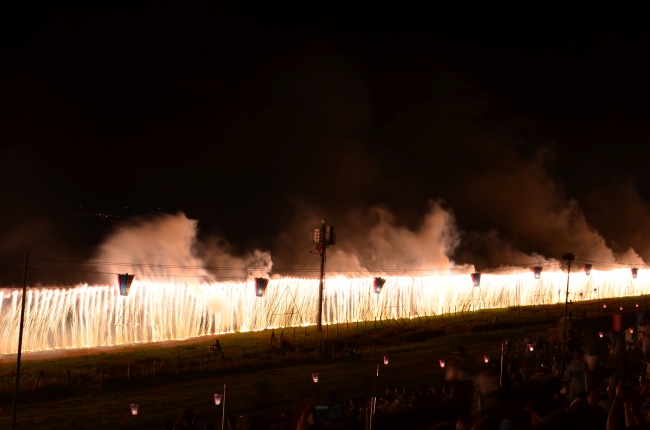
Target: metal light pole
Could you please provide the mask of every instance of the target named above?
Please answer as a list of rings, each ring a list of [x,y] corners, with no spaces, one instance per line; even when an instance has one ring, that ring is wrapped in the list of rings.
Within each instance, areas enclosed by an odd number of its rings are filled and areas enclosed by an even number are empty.
[[[24,319],[26,300],[26,294],[28,270],[28,254],[25,255],[24,278],[23,289],[22,294],[21,315],[19,333],[19,339],[17,357],[16,374],[16,378],[14,394],[13,405],[12,430],[15,430],[16,426],[16,421],[18,402],[18,398],[20,374],[21,358],[24,323]]]
[[[335,236],[334,227],[325,224],[326,220],[321,220],[322,225],[320,229],[313,230],[310,234],[310,243],[315,244],[318,252],[313,254],[319,254],[321,259],[320,270],[319,297],[318,301],[317,330],[322,332],[322,315],[323,299],[324,277],[326,257],[326,249],[331,245],[335,245]]]
[[[571,263],[575,258],[573,253],[567,253],[562,256],[563,260],[567,261],[568,266],[567,279],[567,284],[565,300],[565,309],[563,329],[562,344],[561,359],[561,363],[560,372],[564,372],[565,354],[565,350],[567,338],[568,325],[567,324],[568,305],[569,285]]]

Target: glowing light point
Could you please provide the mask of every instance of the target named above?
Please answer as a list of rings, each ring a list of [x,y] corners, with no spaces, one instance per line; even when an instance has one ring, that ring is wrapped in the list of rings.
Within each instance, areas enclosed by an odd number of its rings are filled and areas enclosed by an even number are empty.
[[[540,279],[541,274],[542,270],[542,268],[538,266],[531,268],[534,274],[535,279]]]
[[[622,311],[623,310],[623,306],[619,306],[619,310]]]
[[[604,334],[602,331],[598,331],[600,332],[598,333],[600,338],[603,338]]]
[[[586,275],[586,276],[590,276],[590,273],[592,268],[592,264],[584,264],[583,267],[584,271]],[[595,289],[594,290],[595,292]]]
[[[312,373],[312,377],[313,383],[318,383],[319,379],[319,373]]]
[[[629,328],[629,333],[632,334],[634,333],[634,331],[632,327]]]
[[[214,404],[218,406],[219,404],[220,406],[223,397],[222,394],[214,394]]]
[[[532,352],[534,348],[534,345],[533,344],[529,344],[528,347],[529,351]]]
[[[130,409],[132,416],[134,416],[138,415],[139,408],[139,404],[130,404]]]
[[[487,363],[485,364],[489,363],[490,359],[490,356],[488,355],[484,355],[483,360],[484,358],[484,363]]]
[[[443,368],[445,367],[445,361],[444,359],[440,359],[439,362],[440,367]]]
[[[603,303],[603,309],[606,309],[607,308],[607,304],[605,303]]]
[[[388,365],[389,361],[389,357],[388,356],[384,356],[383,359],[383,363],[384,365]]]

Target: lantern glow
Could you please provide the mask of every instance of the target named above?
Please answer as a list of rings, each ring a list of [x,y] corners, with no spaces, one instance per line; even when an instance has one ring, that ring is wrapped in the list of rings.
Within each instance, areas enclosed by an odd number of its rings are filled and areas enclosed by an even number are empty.
[[[590,276],[590,273],[592,268],[592,264],[584,264],[583,267],[584,271],[586,275],[586,276]]]
[[[318,383],[319,379],[319,373],[312,373],[312,377],[313,383]]]
[[[490,356],[488,355],[484,355],[484,363],[487,363],[485,364],[489,363],[490,359]]]
[[[379,277],[375,277],[373,282],[374,290],[375,293],[378,294],[380,293],[386,281],[385,280],[385,279]]]
[[[444,359],[440,359],[439,362],[440,367],[443,368],[445,367],[445,361]]]
[[[218,406],[219,405],[221,404],[222,398],[223,397],[222,394],[214,394],[214,404]]]
[[[599,333],[598,332],[600,338],[603,338],[604,334],[601,330]]]
[[[542,268],[538,266],[531,268],[534,274],[535,279],[540,279],[541,274],[542,270]]]
[[[269,281],[269,279],[263,278],[254,278],[255,286],[255,291],[256,297],[263,297],[266,291]]]
[[[134,416],[138,415],[139,408],[139,404],[130,404],[130,409],[132,416]]]
[[[388,356],[384,356],[383,359],[383,363],[384,365],[388,365],[389,361],[389,357]]]
[[[532,352],[534,348],[534,346],[532,343],[528,345],[529,351]]]

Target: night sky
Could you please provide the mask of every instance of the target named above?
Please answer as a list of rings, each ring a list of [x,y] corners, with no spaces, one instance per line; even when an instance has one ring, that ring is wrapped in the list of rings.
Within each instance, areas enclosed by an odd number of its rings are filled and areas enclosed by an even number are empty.
[[[359,240],[386,215],[391,225],[418,232],[433,204],[452,216],[457,240],[449,253],[452,260],[485,268],[533,261],[534,254],[557,259],[565,251],[598,261],[607,247],[621,263],[650,258],[650,177],[647,173],[650,131],[650,24],[631,18],[562,17],[521,11],[519,16],[433,9],[344,7],[318,10],[295,7],[241,8],[234,3],[167,5],[144,3],[137,8],[31,9],[3,15],[0,67],[0,218],[0,257],[19,257],[26,252],[40,257],[88,259],[111,232],[160,214],[183,214],[197,221],[201,238],[218,237],[235,256],[257,249],[271,252],[275,264],[301,266],[296,252],[308,252],[307,233],[325,218],[339,229],[339,240]]]

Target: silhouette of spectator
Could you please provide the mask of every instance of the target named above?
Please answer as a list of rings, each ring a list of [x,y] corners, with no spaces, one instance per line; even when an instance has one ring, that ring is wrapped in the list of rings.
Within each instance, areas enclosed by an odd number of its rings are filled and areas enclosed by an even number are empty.
[[[216,339],[214,347],[215,350],[220,353],[222,352],[222,347],[221,347],[219,339]]]
[[[194,414],[192,410],[190,409],[186,409],[183,413],[182,417],[185,424],[178,429],[181,430],[200,430],[200,427],[198,425],[194,424]]]
[[[237,417],[233,415],[230,415],[227,422],[228,428],[228,430],[238,430],[237,423]]]

